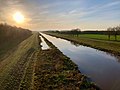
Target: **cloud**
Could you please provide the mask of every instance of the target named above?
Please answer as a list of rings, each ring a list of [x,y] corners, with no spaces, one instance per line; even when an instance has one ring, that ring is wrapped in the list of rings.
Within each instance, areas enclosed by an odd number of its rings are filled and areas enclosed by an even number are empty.
[[[105,19],[106,18],[115,17],[115,16],[120,14],[120,11],[119,13],[120,10],[118,10],[117,11],[113,9],[114,10],[110,9],[113,8],[117,9],[115,7],[120,5],[120,1],[115,1],[117,2],[110,2],[106,4],[102,5],[96,5],[89,8],[75,9],[72,10],[67,13],[61,13],[61,16],[64,17],[69,17],[67,16],[72,17],[79,18],[81,20],[85,20],[89,18],[93,19],[94,20],[93,18],[95,17],[96,18],[101,18]],[[101,16],[103,17],[100,17]]]
[[[1,21],[4,20],[11,24],[15,24],[16,23],[12,21],[11,16],[14,12],[18,10],[22,12],[25,16],[26,20],[26,24],[28,24],[28,26],[39,28],[43,27],[42,26],[42,25],[47,28],[47,25],[50,29],[50,26],[53,26],[57,28],[60,24],[61,28],[63,26],[69,27],[70,26],[71,28],[75,26],[83,26],[81,27],[86,28],[90,25],[88,24],[94,24],[90,26],[96,26],[96,29],[98,25],[97,25],[94,23],[101,22],[106,22],[111,25],[112,22],[117,23],[119,23],[120,21],[120,1],[118,0],[110,0],[112,1],[106,0],[102,0],[98,2],[94,3],[92,3],[92,0],[53,0],[0,0],[0,19]]]

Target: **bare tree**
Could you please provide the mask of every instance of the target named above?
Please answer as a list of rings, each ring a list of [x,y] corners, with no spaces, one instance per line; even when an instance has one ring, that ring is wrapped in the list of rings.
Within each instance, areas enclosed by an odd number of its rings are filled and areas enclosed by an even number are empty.
[[[119,35],[120,33],[120,25],[116,27],[117,35]]]
[[[110,37],[112,29],[111,27],[107,29],[108,33],[108,38],[110,41]]]
[[[114,35],[115,36],[115,40],[117,40],[117,35],[120,35],[120,24],[119,26],[111,28],[111,27],[107,29],[108,33],[108,38],[110,41],[110,35]]]
[[[115,37],[115,40],[117,40],[117,27],[113,27],[112,31],[113,29],[113,33]]]

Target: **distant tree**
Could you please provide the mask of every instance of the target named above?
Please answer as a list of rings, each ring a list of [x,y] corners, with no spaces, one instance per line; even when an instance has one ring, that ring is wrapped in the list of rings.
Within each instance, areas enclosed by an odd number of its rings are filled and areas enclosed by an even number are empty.
[[[110,39],[110,35],[114,35],[116,41],[117,39],[117,35],[119,35],[120,33],[120,24],[119,26],[111,28],[111,27],[107,29],[108,37],[109,41]]]
[[[82,31],[78,28],[76,29],[72,29],[71,32],[72,34],[78,36],[81,32]]]
[[[108,38],[110,41],[110,37],[112,29],[110,26],[107,30],[108,32]]]
[[[120,31],[120,26],[115,27],[113,28],[115,37],[115,40],[117,40],[117,35],[119,35]]]
[[[115,35],[115,40],[117,40],[117,28],[115,27],[113,27],[112,30],[114,37]]]
[[[120,25],[116,27],[117,35],[119,35],[120,33]]]

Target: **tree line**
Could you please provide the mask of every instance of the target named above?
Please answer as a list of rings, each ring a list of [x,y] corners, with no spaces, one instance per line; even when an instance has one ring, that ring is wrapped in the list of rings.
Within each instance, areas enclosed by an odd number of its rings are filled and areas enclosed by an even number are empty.
[[[12,26],[9,25],[5,23],[6,24],[1,23],[0,26],[0,44],[6,42],[4,41],[8,41],[19,40],[17,41],[22,40],[23,40],[33,34],[32,33],[30,30],[21,28],[20,27]]]
[[[115,27],[110,27],[106,29],[108,30],[104,30],[98,31],[99,30],[93,31],[92,30],[86,31],[80,31],[82,30],[78,28],[70,30],[57,31],[59,30],[53,31],[46,31],[49,32],[62,34],[69,34],[74,36],[78,36],[80,34],[97,34],[104,35],[108,35],[108,39],[110,40],[110,37],[113,36],[115,37],[115,40],[117,40],[117,35],[120,35],[120,25]]]
[[[60,30],[50,31],[46,31],[49,32],[62,34],[69,34],[75,36],[79,36],[77,35],[81,34],[81,29],[77,28],[76,29],[68,30],[58,31]]]
[[[110,41],[110,36],[113,35],[115,36],[115,40],[117,40],[117,35],[120,35],[120,25],[116,27],[109,27],[107,30],[108,34],[108,38]]]

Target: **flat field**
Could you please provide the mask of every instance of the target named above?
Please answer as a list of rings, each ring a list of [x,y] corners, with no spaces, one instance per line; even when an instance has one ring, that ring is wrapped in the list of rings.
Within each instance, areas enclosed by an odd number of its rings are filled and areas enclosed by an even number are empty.
[[[79,37],[89,38],[93,39],[104,40],[108,40],[108,35],[95,34],[80,34]],[[110,38],[111,41],[115,41],[115,36],[113,35],[111,35]],[[117,41],[120,41],[120,35],[117,35]]]

